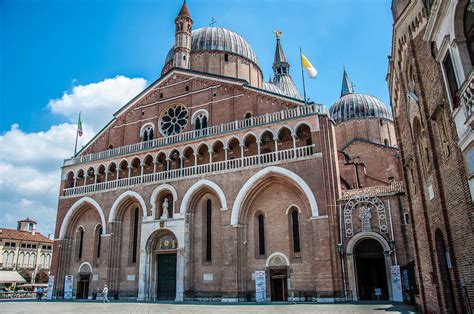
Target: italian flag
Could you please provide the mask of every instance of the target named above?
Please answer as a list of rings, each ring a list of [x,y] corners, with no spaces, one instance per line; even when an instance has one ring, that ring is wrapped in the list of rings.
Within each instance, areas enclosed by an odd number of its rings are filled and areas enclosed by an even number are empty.
[[[83,131],[81,119],[81,113],[79,113],[79,115],[77,127],[77,131],[79,136],[82,136],[83,135]]]

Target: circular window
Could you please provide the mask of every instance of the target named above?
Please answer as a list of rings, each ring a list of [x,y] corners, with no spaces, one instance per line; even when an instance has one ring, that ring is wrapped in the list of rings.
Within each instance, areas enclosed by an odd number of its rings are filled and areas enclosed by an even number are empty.
[[[187,109],[183,106],[179,105],[175,105],[166,110],[163,114],[161,118],[160,125],[160,130],[163,135],[168,136],[179,134],[183,131],[187,124],[188,114]]]

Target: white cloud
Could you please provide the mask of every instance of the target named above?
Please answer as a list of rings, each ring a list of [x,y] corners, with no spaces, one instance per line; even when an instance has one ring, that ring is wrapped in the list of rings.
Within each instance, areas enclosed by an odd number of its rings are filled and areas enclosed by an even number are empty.
[[[115,112],[142,91],[146,87],[147,81],[142,78],[128,78],[120,75],[113,78],[108,78],[102,81],[85,85],[74,86],[71,92],[64,92],[61,98],[50,100],[48,106],[53,113],[60,114],[68,118],[71,123],[77,123],[78,112],[81,111],[82,121],[92,126],[94,130],[98,131],[107,123],[109,122]]]
[[[112,114],[145,88],[146,80],[139,78],[132,79],[121,76],[86,85],[76,86],[70,93],[65,92],[60,99],[51,100],[48,105],[53,113],[63,115],[71,122],[52,126],[46,131],[28,133],[24,132],[18,124],[11,125],[11,129],[0,135],[0,215],[1,227],[15,228],[17,220],[28,217],[38,221],[38,230],[44,234],[53,233],[55,224],[60,182],[61,167],[64,159],[69,158],[73,155],[76,127],[77,111],[82,110],[84,134],[79,140],[78,149],[94,136],[97,131],[101,128],[112,118]]]

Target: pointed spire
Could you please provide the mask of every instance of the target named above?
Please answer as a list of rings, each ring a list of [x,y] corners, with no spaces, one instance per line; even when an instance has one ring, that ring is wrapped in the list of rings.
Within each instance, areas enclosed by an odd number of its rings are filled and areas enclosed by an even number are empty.
[[[341,91],[341,97],[348,94],[353,93],[354,93],[352,81],[351,83],[350,79],[344,67],[342,86]]]
[[[283,62],[287,62],[287,60],[280,42],[281,35],[281,31],[275,31],[277,41],[276,46],[274,61],[274,65],[276,63]]]
[[[183,16],[187,17],[191,17],[186,3],[186,0],[184,0],[183,4],[180,11],[178,15],[178,17]]]

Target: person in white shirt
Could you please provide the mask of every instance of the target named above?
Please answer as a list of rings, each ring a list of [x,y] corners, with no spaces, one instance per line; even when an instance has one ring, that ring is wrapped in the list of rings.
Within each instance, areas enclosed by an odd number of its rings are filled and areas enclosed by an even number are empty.
[[[102,290],[103,298],[103,303],[108,303],[110,302],[108,298],[108,289],[107,285],[105,285],[103,291]]]

